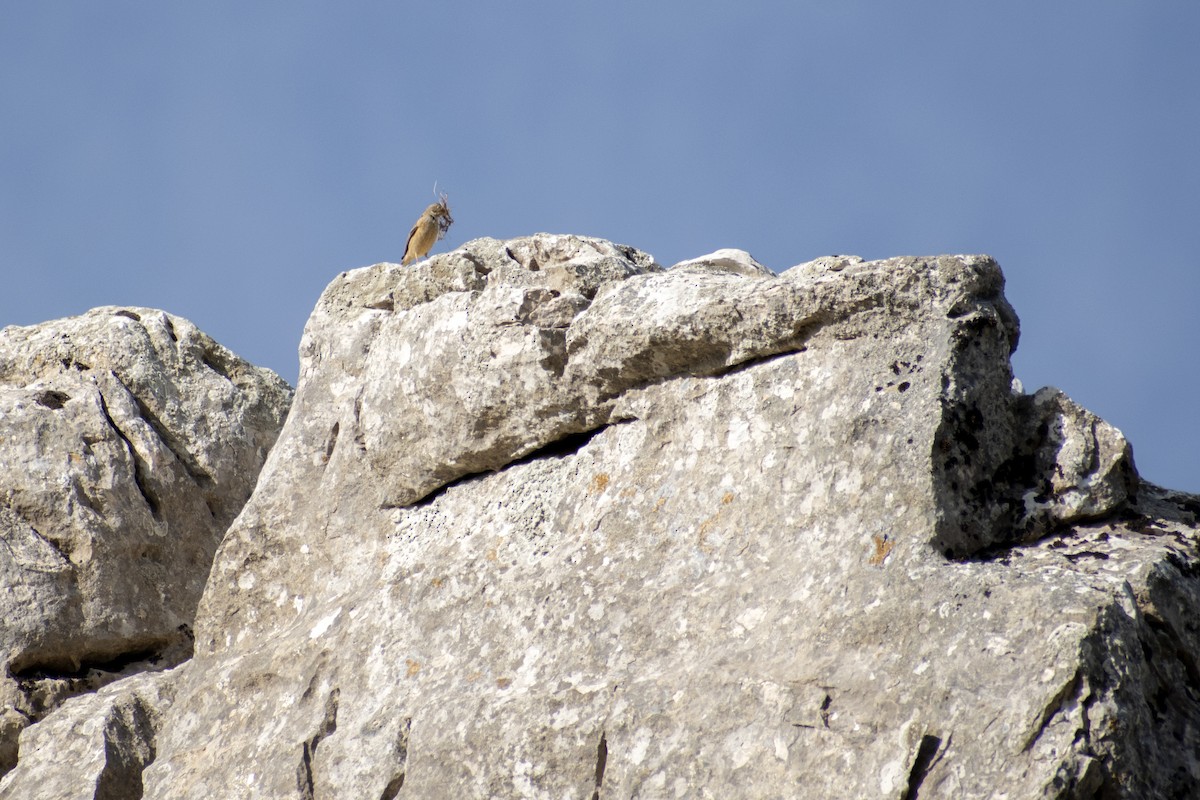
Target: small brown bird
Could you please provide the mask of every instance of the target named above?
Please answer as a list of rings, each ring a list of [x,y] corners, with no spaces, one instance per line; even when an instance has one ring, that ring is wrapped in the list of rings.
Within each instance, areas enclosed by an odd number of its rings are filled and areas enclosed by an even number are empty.
[[[401,264],[406,265],[427,255],[434,244],[444,236],[453,222],[447,202],[447,194],[441,193],[439,202],[429,205],[411,229]]]

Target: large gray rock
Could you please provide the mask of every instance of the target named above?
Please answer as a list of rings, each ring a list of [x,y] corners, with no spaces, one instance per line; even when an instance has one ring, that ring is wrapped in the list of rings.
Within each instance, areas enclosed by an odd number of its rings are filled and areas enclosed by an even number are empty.
[[[142,772],[155,757],[154,740],[161,711],[170,700],[171,672],[151,671],[136,675],[66,701],[58,712],[29,727],[22,737],[20,766],[0,782],[0,796],[19,800],[135,800],[143,795]]]
[[[746,254],[726,250],[664,270],[635,250],[587,238],[542,235],[506,242],[479,240],[406,269],[387,263],[339,275],[324,293],[306,328],[296,402],[253,495],[221,544],[197,617],[195,657],[154,686],[124,681],[61,708],[26,734],[109,724],[121,709],[142,708],[152,759],[141,775],[145,798],[664,797],[1170,797],[1200,787],[1200,635],[1192,621],[1200,593],[1195,546],[1200,500],[1139,484],[1125,438],[1057,391],[1015,392],[1008,360],[1018,335],[999,269],[989,258],[823,259],[771,276]],[[5,788],[54,770],[22,759]],[[62,732],[70,747],[97,750],[101,740]]]
[[[150,308],[99,308],[78,317],[0,331],[0,615],[0,661],[5,669],[0,685],[0,774],[15,763],[18,732],[72,695],[91,690],[122,675],[170,666],[191,655],[193,617],[220,538],[244,505],[287,411],[292,390],[274,374],[242,361],[185,320]]]

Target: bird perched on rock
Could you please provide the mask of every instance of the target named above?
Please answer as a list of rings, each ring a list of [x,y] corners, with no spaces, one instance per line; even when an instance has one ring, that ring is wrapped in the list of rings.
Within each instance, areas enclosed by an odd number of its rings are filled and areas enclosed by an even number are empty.
[[[447,195],[443,192],[439,198],[439,202],[429,205],[414,225],[409,234],[404,255],[401,264],[406,265],[427,255],[435,242],[443,237],[453,222],[447,202]]]

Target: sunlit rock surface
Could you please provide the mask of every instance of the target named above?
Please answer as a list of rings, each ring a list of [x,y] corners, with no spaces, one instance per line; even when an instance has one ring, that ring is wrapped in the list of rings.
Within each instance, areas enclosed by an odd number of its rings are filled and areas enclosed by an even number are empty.
[[[196,619],[195,657],[170,672],[125,680],[68,703],[23,734],[21,761],[0,786],[0,798],[55,779],[54,767],[34,754],[57,741],[83,752],[111,746],[138,769],[145,798],[746,797],[929,798],[1186,796],[1200,785],[1198,499],[1140,483],[1124,436],[1055,390],[1015,391],[1009,360],[1019,332],[998,265],[986,257],[824,258],[773,275],[743,252],[724,250],[665,270],[636,249],[586,237],[541,235],[504,242],[485,238],[406,268],[386,263],[338,275],[320,298],[301,341],[301,376],[292,410],[249,501],[220,544]],[[115,731],[109,739],[82,734],[89,725]]]

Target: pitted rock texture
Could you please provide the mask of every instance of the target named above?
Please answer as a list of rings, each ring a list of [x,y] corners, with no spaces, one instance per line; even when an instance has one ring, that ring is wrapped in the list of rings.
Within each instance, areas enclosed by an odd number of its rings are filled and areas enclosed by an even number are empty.
[[[306,327],[296,401],[251,498],[221,544],[197,617],[195,658],[163,676],[156,701],[131,680],[68,703],[36,727],[98,724],[137,701],[148,713],[155,753],[141,775],[145,798],[743,797],[928,798],[1185,796],[1200,784],[1194,754],[1200,744],[1197,524],[1200,500],[1139,483],[1125,438],[1057,391],[1015,392],[1008,359],[1019,333],[998,266],[986,257],[814,260],[773,276],[740,251],[722,251],[664,270],[641,252],[598,239],[544,235],[502,242],[485,238],[404,269],[387,263],[342,274],[325,291]]]
[[[16,762],[18,732],[70,696],[134,672],[171,666],[190,655],[194,614],[219,540],[249,497],[263,462],[284,421],[292,390],[273,373],[242,361],[182,318],[151,309],[109,307],[72,318],[0,331],[0,588],[0,654],[5,670],[0,685],[0,773]]]

